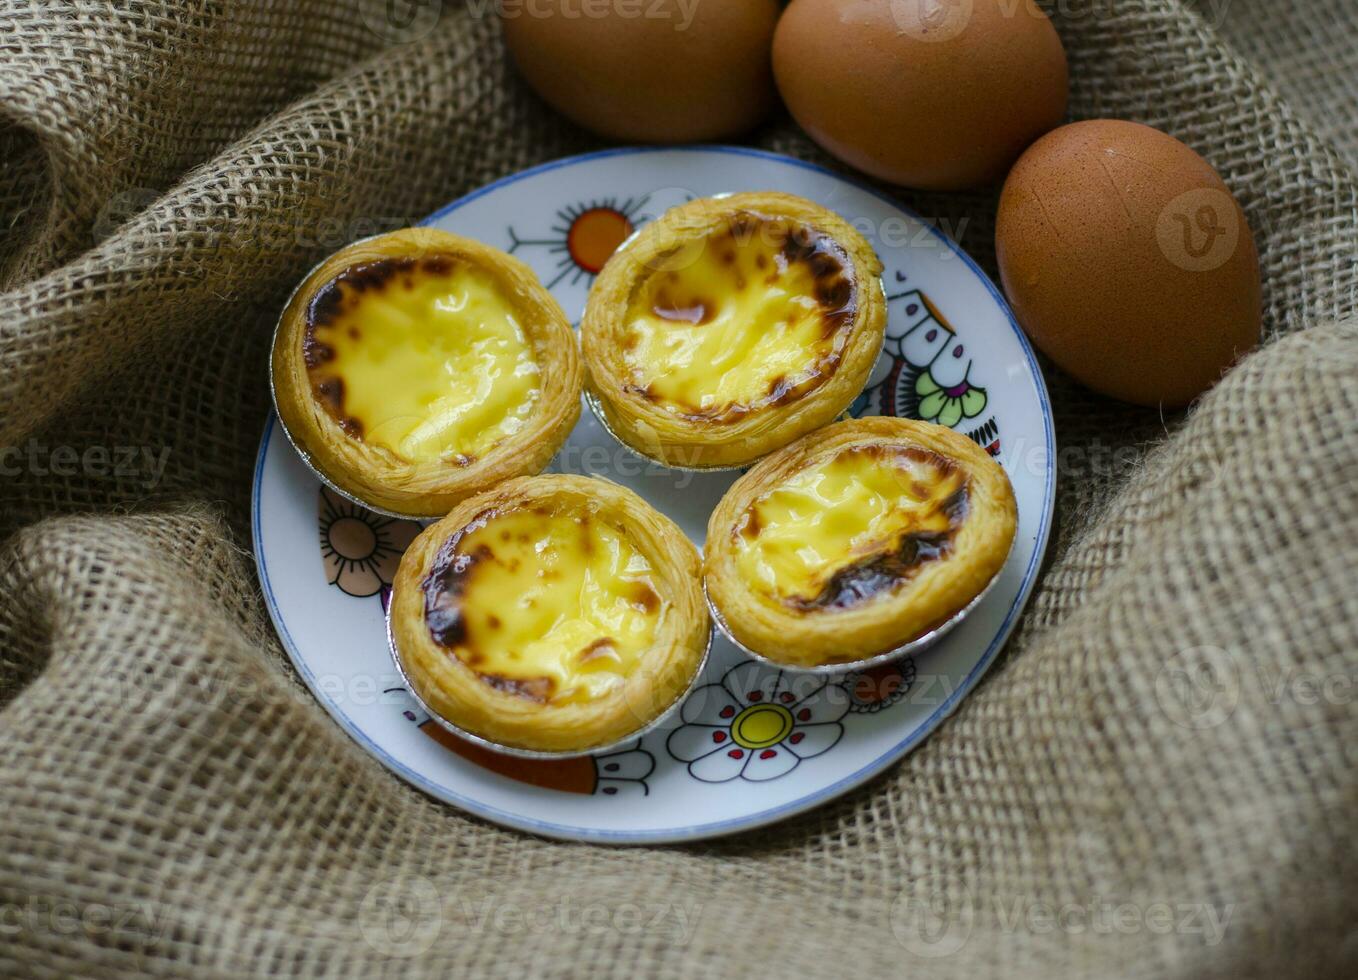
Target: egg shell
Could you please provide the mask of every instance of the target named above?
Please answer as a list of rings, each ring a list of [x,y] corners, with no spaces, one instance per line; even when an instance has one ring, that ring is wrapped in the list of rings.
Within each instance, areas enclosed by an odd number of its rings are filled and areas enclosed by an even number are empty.
[[[507,45],[523,77],[546,102],[575,122],[603,136],[617,140],[660,143],[708,140],[735,135],[759,123],[775,101],[769,49],[780,8],[773,0],[503,0],[502,18]]]
[[[1236,359],[1259,343],[1261,295],[1257,250],[1243,211],[1213,167],[1184,143],[1156,129],[1123,120],[1092,120],[1064,126],[1040,139],[1017,162],[1004,186],[997,215],[996,248],[1001,281],[1017,319],[1033,342],[1065,371],[1100,393],[1142,405],[1182,406],[1212,385]]]
[[[1067,99],[1067,63],[1061,41],[1047,16],[1030,0],[793,0],[779,23],[774,42],[774,70],[779,90],[796,120],[816,142],[853,167],[887,181],[922,189],[959,190],[997,181],[1028,144],[1063,120]]]

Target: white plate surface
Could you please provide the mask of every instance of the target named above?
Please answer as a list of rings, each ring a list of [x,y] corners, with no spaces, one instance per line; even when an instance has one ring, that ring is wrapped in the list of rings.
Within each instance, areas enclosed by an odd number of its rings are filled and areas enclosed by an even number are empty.
[[[776,190],[802,195],[838,212],[867,236],[883,259],[890,314],[885,351],[854,413],[932,418],[970,435],[1002,461],[1013,482],[1020,515],[1016,545],[995,587],[960,626],[927,652],[864,673],[825,677],[788,674],[751,662],[719,637],[699,685],[670,724],[617,752],[566,762],[512,760],[454,743],[402,691],[384,639],[384,604],[396,560],[419,526],[366,512],[322,488],[271,418],[259,449],[254,491],[253,536],[261,583],[274,623],[297,669],[322,704],[353,738],[396,774],[441,800],[501,824],[550,837],[616,843],[694,840],[759,827],[825,802],[860,784],[902,757],[945,719],[997,655],[1031,591],[1049,535],[1055,482],[1052,422],[1046,391],[1034,357],[998,291],[963,253],[935,229],[874,191],[797,160],[739,148],[618,149],[550,163],[499,181],[442,209],[425,223],[505,248],[531,265],[577,323],[595,270],[625,234],[689,198],[739,191]],[[645,463],[615,443],[586,410],[552,469],[603,475],[636,489],[701,544],[706,518],[734,475],[681,473]]]

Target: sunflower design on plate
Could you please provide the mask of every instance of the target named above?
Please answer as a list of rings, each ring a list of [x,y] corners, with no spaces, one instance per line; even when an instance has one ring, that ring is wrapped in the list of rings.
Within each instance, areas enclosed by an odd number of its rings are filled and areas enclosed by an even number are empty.
[[[642,196],[621,201],[610,198],[569,205],[557,211],[550,236],[538,238],[520,238],[513,228],[508,229],[512,245],[506,250],[512,255],[522,248],[545,248],[556,257],[555,271],[542,276],[549,290],[569,279],[570,286],[598,274],[616,249],[634,232],[639,220],[639,212],[650,196]]]
[[[689,774],[702,782],[721,783],[738,778],[759,783],[787,775],[803,760],[824,754],[838,743],[844,731],[841,721],[850,708],[851,697],[843,685],[813,674],[793,674],[748,661],[728,670],[720,682],[695,688],[681,708],[682,723],[669,737],[665,746],[674,759],[688,764]]]
[[[326,581],[349,595],[361,598],[375,595],[390,586],[401,556],[422,528],[417,522],[378,515],[340,496],[325,486],[320,486],[318,507],[320,547]]]

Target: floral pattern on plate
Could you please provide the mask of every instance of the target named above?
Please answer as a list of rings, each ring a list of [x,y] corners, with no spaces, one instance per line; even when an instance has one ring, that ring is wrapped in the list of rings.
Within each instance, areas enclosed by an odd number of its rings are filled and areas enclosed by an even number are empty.
[[[816,675],[792,674],[751,661],[730,668],[718,683],[699,686],[687,698],[680,714],[684,723],[667,738],[666,747],[672,757],[687,764],[689,775],[706,783],[723,783],[737,778],[760,783],[789,774],[804,760],[821,755],[837,745],[845,732],[841,721],[850,709],[850,697],[843,685]]]
[[[998,425],[993,416],[975,428],[967,428],[986,411],[990,401],[985,389],[972,382],[973,359],[953,327],[923,290],[911,289],[888,297],[889,319],[881,355],[864,390],[850,411],[854,415],[887,415],[924,420],[959,429],[996,456],[999,452]],[[897,282],[905,282],[907,275],[897,272]]]
[[[321,487],[271,419],[261,443],[254,494],[253,539],[263,593],[282,642],[299,675],[340,726],[385,767],[436,798],[497,823],[552,837],[613,843],[697,840],[770,823],[832,799],[892,764],[942,721],[992,662],[1032,587],[1048,536],[1055,478],[1050,410],[1034,356],[995,288],[953,244],[886,197],[801,162],[742,148],[618,149],[543,165],[472,193],[424,222],[504,248],[529,263],[572,319],[579,319],[593,275],[622,238],[674,205],[701,196],[748,190],[777,190],[803,195],[866,225],[886,267],[889,317],[883,353],[853,414],[888,414],[945,421],[998,456],[1002,434],[1008,452],[1027,452],[1010,472],[1019,499],[1020,529],[1012,559],[998,587],[957,630],[920,660],[918,682],[913,659],[826,679],[751,662],[719,638],[698,685],[659,730],[614,753],[540,765],[471,749],[417,710],[390,658],[383,614],[399,555],[421,525],[372,514]],[[606,476],[640,493],[701,544],[707,518],[735,475],[683,473],[637,466],[586,412],[553,469]],[[903,224],[907,235],[892,242],[872,232]]]

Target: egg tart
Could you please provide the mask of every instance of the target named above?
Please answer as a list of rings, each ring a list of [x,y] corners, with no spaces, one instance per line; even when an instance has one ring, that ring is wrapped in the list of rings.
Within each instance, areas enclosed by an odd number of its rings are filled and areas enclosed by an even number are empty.
[[[410,228],[355,243],[331,256],[308,275],[287,304],[275,335],[271,369],[276,408],[289,438],[317,473],[337,490],[374,509],[405,516],[442,516],[456,503],[507,478],[540,472],[556,453],[579,417],[583,370],[573,332],[560,307],[524,263],[490,246],[434,229]]]
[[[933,636],[956,620],[997,576],[1011,549],[1017,522],[1015,497],[1005,471],[978,444],[946,427],[914,420],[874,417],[836,423],[763,460],[733,484],[710,517],[704,563],[705,586],[717,623],[740,645],[756,655],[791,668],[820,669],[872,661]]]
[[[692,685],[706,656],[712,630],[701,590],[698,550],[673,523],[631,491],[602,479],[576,476],[544,475],[512,480],[455,506],[445,518],[425,530],[404,554],[392,587],[389,627],[394,657],[412,692],[445,727],[515,754],[578,755],[625,740],[659,720]]]
[[[865,238],[835,213],[802,198],[772,192],[738,194],[694,201],[668,211],[613,254],[591,290],[581,329],[589,400],[608,429],[637,452],[674,467],[731,468],[744,465],[839,417],[861,391],[880,352],[887,317],[880,261]]]

